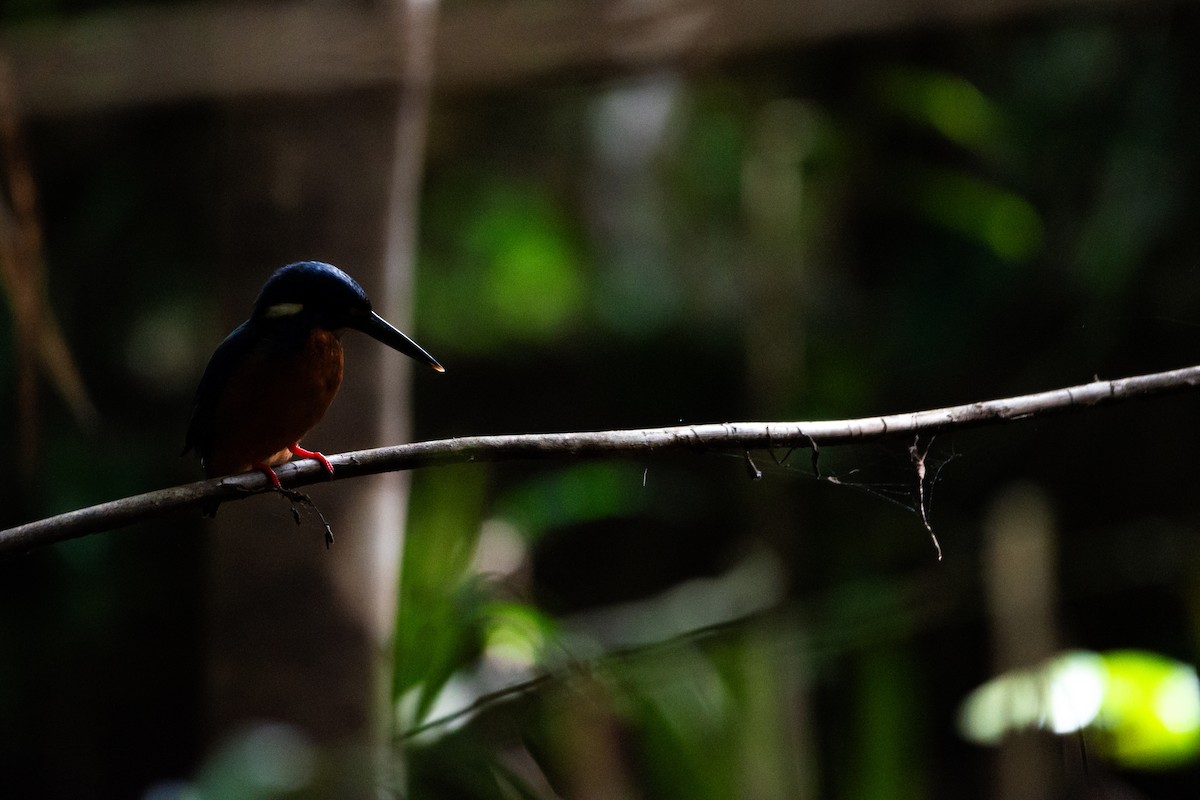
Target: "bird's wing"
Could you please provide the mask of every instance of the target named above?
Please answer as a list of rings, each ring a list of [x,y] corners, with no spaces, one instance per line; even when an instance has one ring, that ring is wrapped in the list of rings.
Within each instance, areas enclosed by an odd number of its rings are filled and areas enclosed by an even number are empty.
[[[216,409],[229,377],[236,365],[251,348],[254,338],[251,322],[247,321],[232,331],[215,350],[202,376],[196,392],[193,409],[185,439],[184,454],[193,449],[202,459],[207,458],[213,444]]]

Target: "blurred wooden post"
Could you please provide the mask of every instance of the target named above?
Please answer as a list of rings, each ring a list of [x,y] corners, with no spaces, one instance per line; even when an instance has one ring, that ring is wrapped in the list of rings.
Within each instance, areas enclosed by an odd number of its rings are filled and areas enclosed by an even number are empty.
[[[992,621],[994,673],[1036,666],[1055,653],[1058,642],[1056,571],[1056,527],[1049,498],[1039,488],[1024,483],[1009,487],[997,496],[986,519],[983,561],[987,602]],[[1028,731],[1009,735],[997,753],[997,777],[992,796],[997,800],[1032,800],[1059,796],[1061,787],[1056,786],[1058,745],[1049,734],[1041,731]]]
[[[328,552],[321,542],[320,526],[302,510],[304,525],[295,527],[286,500],[269,496],[223,508],[216,521],[209,591],[209,726],[213,745],[240,728],[266,719],[291,724],[331,756],[316,785],[337,797],[375,797],[386,774],[390,742],[390,679],[398,568],[407,484],[400,474],[316,488],[309,492],[333,525],[337,541]],[[227,251],[220,260],[222,295],[230,304],[228,325],[244,319],[255,291],[272,269],[295,259],[327,260],[342,267],[363,284],[379,312],[402,328],[407,326],[428,79],[404,82],[399,102],[394,88],[231,105],[227,114],[220,226]],[[363,336],[347,335],[345,384],[326,418],[305,441],[308,446],[332,451],[403,441],[409,431],[408,360]],[[413,0],[408,6],[384,9],[403,53],[416,52],[432,25],[434,5],[426,0]]]
[[[376,309],[403,329],[411,329],[411,307],[427,124],[432,86],[433,51],[437,14],[437,0],[393,0],[389,15],[405,58],[395,114],[390,177],[384,211],[384,241],[382,291],[375,300]],[[397,746],[391,746],[393,716],[391,704],[394,642],[409,481],[409,472],[391,472],[372,477],[357,488],[365,497],[355,516],[363,529],[375,531],[373,567],[378,577],[379,591],[371,604],[374,635],[380,646],[379,708],[386,713],[377,721],[380,765],[398,785],[405,785],[404,765]],[[377,348],[376,384],[378,404],[376,441],[382,444],[406,442],[411,436],[409,387],[415,362]],[[435,376],[422,364],[426,379]]]
[[[8,53],[27,110],[40,115],[204,97],[231,99],[275,93],[319,93],[373,86],[398,79],[403,67],[393,56],[394,40],[368,3],[333,3],[326,0],[290,0],[268,3],[216,3],[199,1],[167,4],[136,3],[0,30],[0,48]],[[679,61],[698,66],[746,54],[858,35],[947,26],[979,25],[1078,8],[1098,12],[1159,6],[1142,0],[959,0],[952,2],[889,0],[849,3],[838,0],[695,0],[691,2],[621,2],[617,0],[495,0],[450,4],[441,16],[437,30],[436,81],[443,91],[512,86],[557,75],[633,73]]]

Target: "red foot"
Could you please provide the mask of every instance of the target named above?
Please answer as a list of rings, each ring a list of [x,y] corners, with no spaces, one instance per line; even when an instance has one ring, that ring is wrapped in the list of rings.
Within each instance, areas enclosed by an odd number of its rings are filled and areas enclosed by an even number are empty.
[[[332,477],[334,473],[334,469],[330,462],[322,453],[308,450],[303,448],[296,442],[289,446],[288,450],[294,455],[301,458],[309,458],[318,460],[329,474]]]
[[[264,472],[271,481],[275,489],[282,490],[281,482],[272,468],[264,463],[257,463],[252,466],[258,470]]]

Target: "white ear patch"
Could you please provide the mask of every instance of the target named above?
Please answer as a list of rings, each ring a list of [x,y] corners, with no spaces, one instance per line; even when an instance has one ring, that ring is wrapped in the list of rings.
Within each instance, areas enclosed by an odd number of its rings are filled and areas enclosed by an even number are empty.
[[[303,304],[297,303],[278,303],[267,308],[264,314],[265,318],[276,318],[294,315],[303,310]]]

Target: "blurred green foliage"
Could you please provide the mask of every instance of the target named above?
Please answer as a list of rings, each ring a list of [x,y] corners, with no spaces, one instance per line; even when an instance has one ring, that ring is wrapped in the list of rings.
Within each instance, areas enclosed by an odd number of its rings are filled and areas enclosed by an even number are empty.
[[[1024,729],[1039,728],[1066,735],[1079,730],[1098,751],[1119,764],[1145,769],[1166,769],[1194,762],[1200,754],[1200,686],[1195,667],[1151,652],[1124,650],[1102,653],[1071,651],[1040,665],[1001,674],[970,694],[964,703],[959,723],[968,739],[994,745],[1005,736]]]
[[[591,158],[579,142],[555,144],[580,160],[573,170],[539,157],[539,140],[514,154],[511,142],[469,151],[469,191],[453,158],[431,164],[423,285],[441,294],[466,262],[494,263],[518,252],[507,243],[539,239],[547,228],[569,232],[577,282],[559,299],[557,278],[537,278],[542,254],[532,248],[519,297],[544,299],[548,314],[572,302],[574,323],[552,331],[531,315],[520,348],[505,351],[513,331],[485,314],[472,334],[444,335],[461,359],[513,357],[576,340],[584,326],[603,341],[679,328],[701,341],[716,330],[741,341],[742,415],[770,407],[799,417],[855,414],[1014,392],[1174,362],[1146,343],[1147,317],[1166,296],[1131,283],[1173,282],[1191,297],[1196,281],[1169,252],[1195,253],[1194,241],[1169,223],[1195,170],[1176,171],[1192,123],[1152,33],[1079,19],[1028,31],[990,31],[954,45],[934,35],[876,49],[865,43],[747,66],[735,73],[598,89],[591,115],[579,111],[578,126],[628,143],[598,142]],[[752,493],[727,484],[715,494],[687,489],[694,465],[651,465],[648,484],[668,480],[702,511],[736,503],[742,511],[695,545],[713,554],[694,575],[733,575],[750,542],[768,541],[800,604],[771,618],[772,634],[693,604],[690,625],[722,632],[669,650],[623,655],[641,616],[661,615],[681,576],[667,569],[657,590],[630,579],[645,551],[628,549],[627,532],[660,537],[666,524],[652,489],[638,488],[636,465],[590,464],[497,472],[473,532],[502,518],[530,550],[525,564],[488,582],[491,594],[575,610],[533,638],[558,637],[537,662],[529,649],[510,682],[548,671],[559,678],[454,721],[453,732],[428,729],[410,747],[417,795],[440,796],[447,788],[435,765],[466,757],[492,764],[454,789],[465,796],[544,796],[543,780],[568,797],[585,781],[656,797],[936,797],[976,775],[982,757],[945,742],[947,698],[962,681],[947,675],[957,665],[977,670],[983,614],[957,539],[950,542],[951,562],[935,571],[916,519],[890,512],[889,498],[913,508],[913,486],[902,454],[858,452],[825,465],[865,491],[866,504],[804,490],[807,455],[778,466],[765,454],[766,486]],[[1079,454],[1077,432],[1038,447],[1036,463],[1019,464],[1034,444],[1025,432],[1002,446],[1003,432],[971,445],[949,488],[938,487],[933,522],[943,535],[976,514],[954,491],[982,499],[993,481],[1056,471],[1053,455]],[[631,324],[603,308],[612,286],[631,281],[659,301],[657,321]],[[564,599],[552,572],[563,568],[588,587],[588,561],[608,582],[642,587],[632,593]],[[562,115],[564,95],[552,88],[525,94],[512,115]],[[566,534],[591,553],[606,536],[628,559],[563,560],[556,543]],[[481,630],[459,676],[489,688],[487,635]],[[1105,480],[1090,474],[1051,480],[1064,507]],[[1132,114],[1142,91],[1157,91],[1158,138],[1135,132],[1155,124]],[[605,392],[638,392],[639,379],[600,366]],[[558,743],[548,748],[512,741],[497,717]],[[528,198],[489,206],[468,199],[499,184]],[[648,392],[644,411],[621,420],[630,425],[663,418],[662,399]],[[409,542],[437,538],[436,523],[415,512]],[[425,583],[426,557],[409,557],[404,580]],[[972,436],[933,448],[938,469]],[[539,219],[510,214],[512,208],[536,209],[547,195],[558,198]],[[532,780],[512,760],[523,749],[542,771]],[[447,230],[449,196],[471,211]],[[940,602],[910,584],[907,573],[947,593]],[[482,125],[506,128],[490,106],[475,115]],[[462,619],[473,619],[491,603],[485,591]],[[660,352],[674,340],[647,338],[636,346]],[[701,366],[694,384],[676,384],[677,391],[705,391]],[[648,95],[667,105],[652,114],[639,105]],[[584,755],[570,750],[576,736],[593,742]],[[543,378],[519,397],[555,389]],[[647,313],[633,300],[625,308],[636,321]],[[453,596],[464,578],[440,584]],[[471,118],[450,102],[458,125]],[[475,296],[492,284],[476,277]],[[930,647],[946,662],[930,665]]]
[[[537,184],[502,180],[497,176],[481,182],[479,175],[463,174],[432,192],[425,212],[431,221],[429,239],[443,245],[432,252],[426,269],[436,270],[440,280],[423,282],[422,307],[423,323],[432,335],[473,351],[494,353],[532,341],[551,339],[569,331],[582,310],[584,291],[579,240],[558,203]],[[463,309],[470,309],[476,325],[462,326]]]

